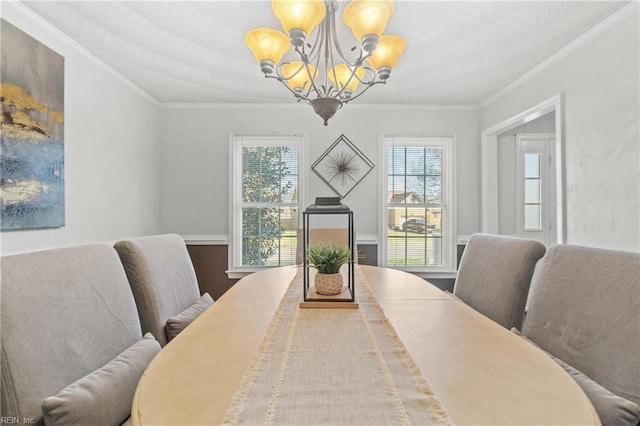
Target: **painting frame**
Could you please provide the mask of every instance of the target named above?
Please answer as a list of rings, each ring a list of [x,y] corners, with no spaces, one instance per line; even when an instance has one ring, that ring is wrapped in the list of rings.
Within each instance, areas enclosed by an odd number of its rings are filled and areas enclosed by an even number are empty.
[[[312,164],[311,168],[316,175],[334,192],[343,200],[371,171],[375,167],[374,163],[342,133],[321,156]]]
[[[0,71],[0,227],[1,231],[16,231],[34,229],[59,228],[65,226],[64,116],[64,57],[4,19],[0,19],[1,42],[0,49],[1,60]]]

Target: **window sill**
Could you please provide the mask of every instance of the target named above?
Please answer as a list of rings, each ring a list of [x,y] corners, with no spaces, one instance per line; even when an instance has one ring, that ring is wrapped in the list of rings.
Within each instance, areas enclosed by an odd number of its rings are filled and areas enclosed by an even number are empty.
[[[397,269],[409,273],[413,274],[421,278],[426,279],[455,279],[457,275],[457,271],[435,271],[413,270],[397,268],[389,268],[392,269]],[[255,269],[249,270],[229,270],[225,271],[229,279],[241,279],[255,272],[262,271],[260,270],[270,269],[266,267],[264,268]]]
[[[241,279],[255,272],[257,272],[260,270],[249,270],[251,271],[245,270],[228,270],[224,272],[226,272],[228,279]]]
[[[225,272],[229,280],[230,279],[241,279],[247,276],[256,272],[262,271],[275,268],[279,268],[276,266],[272,266],[270,267],[246,268],[227,270]],[[284,267],[296,267],[296,265],[285,265]]]
[[[387,268],[400,270],[405,272],[410,273],[424,279],[455,279],[457,275],[457,271],[437,271],[421,270],[405,268],[395,268],[389,267]]]

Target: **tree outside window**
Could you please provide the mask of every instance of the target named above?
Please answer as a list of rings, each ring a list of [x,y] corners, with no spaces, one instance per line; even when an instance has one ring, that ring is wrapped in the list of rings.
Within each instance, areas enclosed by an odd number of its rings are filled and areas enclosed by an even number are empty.
[[[234,137],[233,153],[236,160],[232,175],[235,198],[232,219],[233,251],[230,258],[232,268],[254,268],[289,265],[295,264],[297,237],[299,204],[299,174],[300,138]]]

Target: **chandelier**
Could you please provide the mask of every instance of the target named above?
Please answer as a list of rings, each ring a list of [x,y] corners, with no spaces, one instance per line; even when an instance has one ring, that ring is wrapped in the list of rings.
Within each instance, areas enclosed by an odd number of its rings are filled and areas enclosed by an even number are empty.
[[[406,43],[403,38],[395,35],[383,35],[388,20],[394,11],[393,0],[352,0],[344,10],[343,19],[361,45],[349,49],[351,60],[346,57],[336,36],[336,13],[338,6],[337,0],[272,0],[271,4],[273,12],[280,22],[287,35],[275,29],[262,27],[253,29],[246,33],[245,40],[266,78],[275,78],[286,86],[299,102],[307,102],[324,121],[324,126],[340,107],[360,96],[372,86],[386,83],[400,56],[405,51]],[[299,61],[279,61],[292,47],[299,57]],[[310,44],[307,39],[317,27],[314,41]]]

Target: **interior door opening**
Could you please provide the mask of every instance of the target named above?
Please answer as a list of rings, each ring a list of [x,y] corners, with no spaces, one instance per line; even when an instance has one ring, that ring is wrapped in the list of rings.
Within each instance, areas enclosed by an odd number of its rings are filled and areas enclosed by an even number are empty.
[[[566,242],[566,234],[564,198],[562,112],[562,99],[560,94],[482,131],[482,232],[487,233],[518,236],[541,241],[547,246]],[[524,161],[528,158],[531,166],[537,164],[540,177],[526,172]],[[518,143],[518,134],[522,140]],[[526,223],[526,217],[530,222]]]

